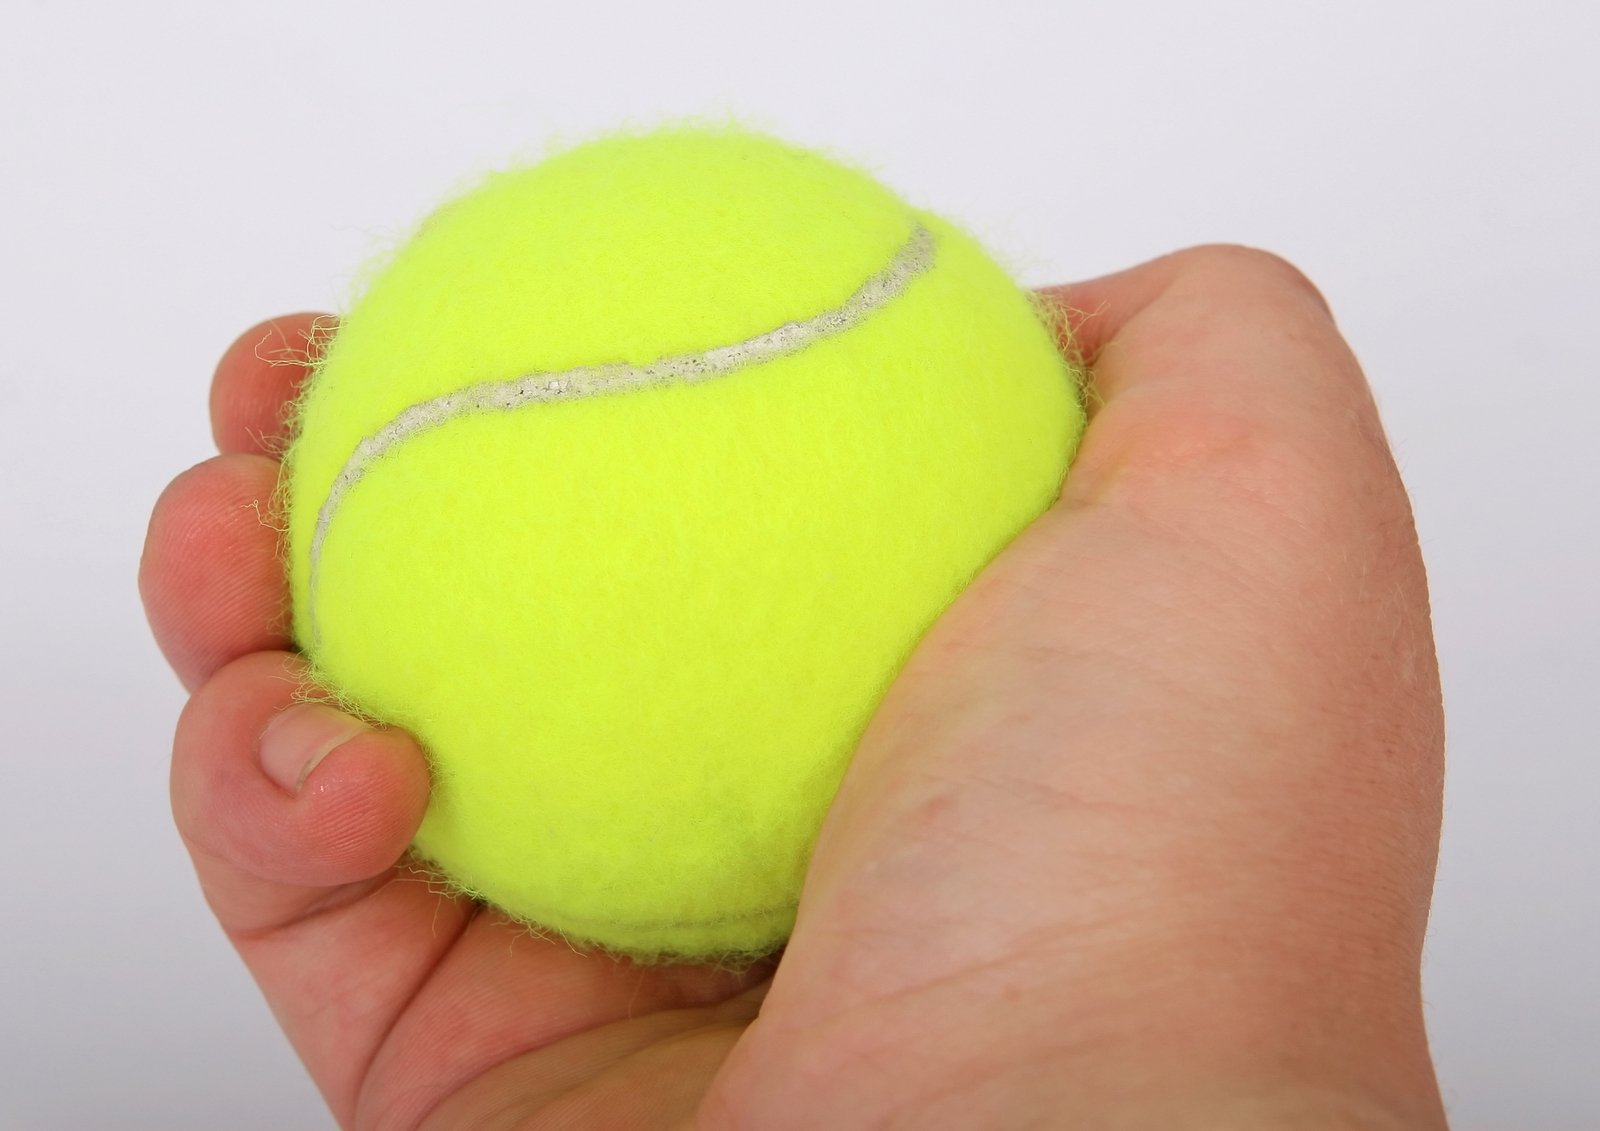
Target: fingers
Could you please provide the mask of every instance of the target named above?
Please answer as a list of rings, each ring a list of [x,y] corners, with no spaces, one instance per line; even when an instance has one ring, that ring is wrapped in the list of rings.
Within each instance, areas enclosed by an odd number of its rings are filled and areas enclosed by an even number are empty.
[[[318,345],[314,315],[299,315],[267,322],[241,336],[218,366],[212,393],[213,426],[222,455],[178,476],[155,507],[140,569],[141,589],[158,641],[193,696],[179,723],[172,766],[172,808],[205,894],[342,1123],[360,1124],[363,1109],[378,1112],[369,1123],[408,1125],[467,1079],[516,1053],[647,1010],[722,998],[759,976],[663,967],[649,972],[575,953],[441,890],[403,860],[428,803],[427,760],[412,738],[396,730],[370,727],[318,700],[286,631],[287,600],[273,503],[288,407],[305,372],[306,348]]]
[[[178,476],[158,500],[151,518],[139,572],[139,587],[156,640],[185,687],[193,691],[226,663],[254,652],[289,649],[287,594],[272,511],[278,464],[265,456],[240,454],[213,458]]]
[[[330,318],[304,312],[268,320],[245,332],[227,349],[218,365],[211,390],[212,429],[223,457],[205,462],[179,476],[160,497],[153,513],[140,566],[139,587],[157,641],[185,687],[193,691],[223,665],[253,652],[291,648],[286,586],[282,575],[274,501],[279,469],[275,458],[285,444],[289,406],[332,325]]]
[[[213,434],[220,453],[281,454],[288,435],[288,410],[319,351],[332,332],[332,316],[310,313],[297,313],[269,319],[244,332],[225,352],[216,369],[211,389],[210,408]]]
[[[325,901],[331,890],[384,876],[403,855],[426,809],[429,786],[427,763],[417,744],[402,732],[369,727],[323,703],[301,701],[316,692],[305,681],[304,661],[288,653],[262,651],[228,665],[195,693],[179,721],[172,768],[172,803],[179,831],[195,856],[203,887],[226,930],[249,934],[283,926]]]

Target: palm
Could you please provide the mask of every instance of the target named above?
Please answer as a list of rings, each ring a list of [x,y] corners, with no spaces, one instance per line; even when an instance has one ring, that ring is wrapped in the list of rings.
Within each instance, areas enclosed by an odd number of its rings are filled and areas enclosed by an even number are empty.
[[[596,1126],[641,1126],[688,1116],[697,1105],[709,1079],[758,1007],[764,972],[743,976],[694,967],[640,969],[623,962],[579,956],[558,942],[537,939],[486,910],[475,909],[403,879],[375,899],[389,907],[351,910],[353,916],[373,919],[367,953],[427,955],[432,963],[412,996],[401,998],[398,984],[380,990],[386,1007],[397,1010],[368,1065],[341,1048],[330,1060],[347,1072],[347,1123],[367,1127],[517,1127],[567,1111],[581,1112]],[[331,963],[357,984],[329,984],[329,1000],[354,1001],[371,993],[367,963]],[[247,960],[255,961],[248,943],[241,946]]]

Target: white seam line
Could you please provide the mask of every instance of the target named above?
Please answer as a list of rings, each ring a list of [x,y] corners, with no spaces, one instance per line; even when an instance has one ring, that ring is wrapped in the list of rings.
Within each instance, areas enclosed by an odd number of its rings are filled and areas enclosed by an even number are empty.
[[[373,465],[404,441],[471,413],[512,411],[529,405],[629,391],[658,384],[701,382],[795,353],[858,325],[905,290],[914,278],[932,268],[936,246],[932,232],[917,222],[907,240],[884,269],[867,279],[842,305],[802,321],[790,322],[746,340],[695,353],[667,357],[643,364],[610,363],[555,372],[533,373],[502,381],[482,382],[408,407],[378,431],[362,440],[335,479],[320,509],[309,552],[307,614],[314,645],[320,644],[320,629],[314,611],[322,549],[338,505]]]

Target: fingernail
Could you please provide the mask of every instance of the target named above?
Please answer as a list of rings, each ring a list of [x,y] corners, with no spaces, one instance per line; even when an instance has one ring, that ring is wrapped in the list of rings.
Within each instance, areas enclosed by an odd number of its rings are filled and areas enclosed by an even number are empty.
[[[326,705],[314,702],[293,704],[274,715],[262,732],[259,742],[259,759],[264,773],[288,793],[297,794],[313,770],[332,751],[347,741],[370,729],[360,720]]]

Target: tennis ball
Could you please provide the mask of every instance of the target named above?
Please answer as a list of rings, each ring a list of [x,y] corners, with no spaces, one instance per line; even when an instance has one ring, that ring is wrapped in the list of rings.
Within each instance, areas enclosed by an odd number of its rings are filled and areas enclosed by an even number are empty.
[[[818,827],[874,709],[924,631],[997,552],[1056,498],[1083,425],[1076,384],[1043,311],[955,226],[909,206],[861,171],[767,137],[730,128],[679,127],[588,142],[529,168],[496,174],[436,212],[372,279],[331,338],[298,406],[297,434],[286,457],[287,547],[296,636],[318,677],[355,710],[414,732],[430,756],[434,792],[413,849],[455,887],[574,943],[646,959],[731,959],[768,953],[787,939]]]

